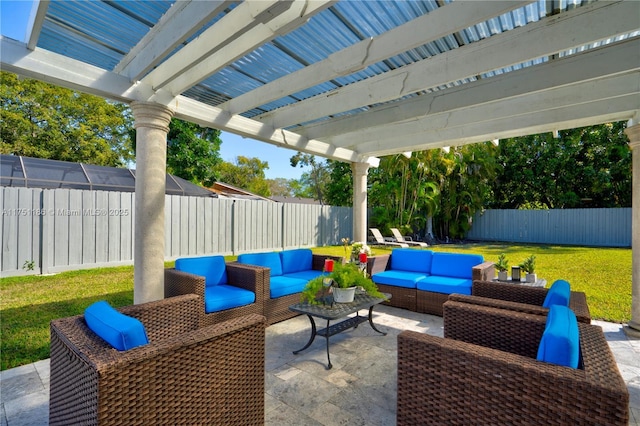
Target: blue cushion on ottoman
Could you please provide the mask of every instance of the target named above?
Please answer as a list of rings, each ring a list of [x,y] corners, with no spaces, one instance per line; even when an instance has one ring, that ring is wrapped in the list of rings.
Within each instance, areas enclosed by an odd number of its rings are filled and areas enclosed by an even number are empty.
[[[579,334],[577,320],[575,315],[572,310],[567,307],[557,305],[553,305],[550,309],[547,319],[545,330],[541,339],[537,356],[537,360],[564,366],[577,368],[579,363]]]
[[[175,269],[181,271],[205,277],[205,287],[213,286],[227,283],[226,265],[224,257],[219,255],[217,256],[206,256],[190,258],[180,258],[175,261]]]
[[[279,253],[275,252],[271,252],[269,253],[256,253],[242,254],[238,256],[237,261],[240,263],[260,266],[270,268],[270,277],[283,275],[282,268],[281,259]]]
[[[312,264],[313,254],[311,249],[294,249],[290,250],[287,250],[280,252],[280,256],[282,264],[282,274],[285,275],[297,272],[312,270]]]
[[[546,308],[550,308],[553,305],[569,306],[570,290],[570,286],[568,282],[564,280],[556,280],[549,289],[546,296],[542,306]]]
[[[85,321],[90,329],[113,347],[121,351],[144,345],[148,343],[148,338],[143,324],[137,319],[123,314],[113,308],[105,301],[98,301],[86,308],[84,314]]]

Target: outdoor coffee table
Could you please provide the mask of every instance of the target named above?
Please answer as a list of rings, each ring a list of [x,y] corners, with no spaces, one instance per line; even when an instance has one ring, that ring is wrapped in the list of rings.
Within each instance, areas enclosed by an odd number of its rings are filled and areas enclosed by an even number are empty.
[[[331,303],[330,297],[326,304],[313,305],[306,302],[297,303],[288,307],[292,311],[307,315],[311,324],[311,335],[309,341],[300,349],[292,352],[297,354],[306,349],[311,345],[317,335],[324,336],[326,340],[326,346],[328,365],[327,370],[332,368],[329,349],[329,337],[349,329],[358,327],[358,325],[368,320],[373,330],[383,335],[388,334],[377,329],[372,320],[372,314],[374,306],[386,300],[385,299],[373,297],[365,293],[357,293],[352,303]],[[326,320],[327,324],[326,328],[317,330],[315,321],[313,317],[317,317]],[[352,313],[356,313],[356,315],[338,323],[330,325],[330,321],[346,317]],[[368,317],[360,316],[358,311],[369,308]],[[391,299],[391,294],[383,293],[389,299]]]

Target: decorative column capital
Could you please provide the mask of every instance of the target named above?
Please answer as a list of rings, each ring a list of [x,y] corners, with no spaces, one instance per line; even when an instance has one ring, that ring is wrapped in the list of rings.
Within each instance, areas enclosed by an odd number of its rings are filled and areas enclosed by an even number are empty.
[[[150,102],[143,102],[135,101],[130,104],[134,117],[134,128],[142,127],[158,129],[168,133],[169,129],[169,124],[174,113],[171,109],[161,104]]]
[[[636,124],[634,125],[626,128],[624,133],[628,136],[629,140],[629,145],[631,149],[638,148],[640,149],[640,124]]]
[[[366,162],[353,162],[355,163],[351,163],[352,172],[353,172],[355,176],[362,175],[366,176],[368,175],[368,171],[370,167],[370,164]]]

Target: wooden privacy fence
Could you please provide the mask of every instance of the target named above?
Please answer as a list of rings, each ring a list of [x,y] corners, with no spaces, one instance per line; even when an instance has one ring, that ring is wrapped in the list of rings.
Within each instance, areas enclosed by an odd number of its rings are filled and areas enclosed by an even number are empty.
[[[588,209],[521,210],[488,210],[483,213],[474,215],[472,228],[467,235],[468,239],[483,241],[495,241],[548,244],[594,246],[617,247],[631,247],[632,227],[632,208],[609,208],[595,209]]]
[[[133,264],[135,194],[128,192],[87,191],[67,189],[48,189],[0,187],[2,213],[1,232],[2,249],[0,261],[2,276],[51,273],[75,269]],[[249,252],[339,244],[341,237],[352,237],[352,208],[280,203],[262,201],[173,196],[167,195],[165,201],[165,259],[170,260],[178,257],[212,254],[228,255]]]

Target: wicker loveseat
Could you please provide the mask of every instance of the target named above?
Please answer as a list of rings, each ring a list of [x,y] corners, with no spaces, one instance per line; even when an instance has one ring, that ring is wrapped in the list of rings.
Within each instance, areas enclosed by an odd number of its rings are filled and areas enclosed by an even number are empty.
[[[249,267],[234,262],[226,263],[223,256],[203,256],[195,258],[176,259],[176,266],[182,261],[184,270],[179,270],[175,268],[165,268],[165,298],[188,294],[196,294],[200,297],[203,325],[209,325],[250,314],[264,315],[263,295],[265,283],[267,276],[264,270]],[[223,296],[231,292],[232,297],[238,292],[253,293],[253,302],[234,307],[222,309],[218,308],[214,311],[207,311],[207,298],[211,291],[215,293],[219,290],[224,290]],[[221,286],[219,282],[208,283],[206,275],[214,275],[217,281],[226,281]],[[220,306],[220,301],[215,302]],[[208,269],[207,264],[212,265]]]
[[[548,310],[542,307],[544,301],[548,293],[549,288],[533,287],[517,284],[503,283],[496,281],[490,281],[474,280],[472,287],[472,296],[452,295],[451,298],[455,300],[512,310],[541,315],[546,315]],[[592,323],[589,309],[586,298],[586,294],[582,292],[571,291],[569,299],[569,306],[573,311],[579,321],[588,324]]]
[[[302,292],[308,281],[322,274],[326,258],[341,261],[341,257],[313,254],[309,248],[285,250],[280,252],[250,253],[238,255],[238,263],[261,271],[265,274],[263,294],[264,315],[267,319],[268,324],[273,324],[300,315],[288,309],[290,305],[300,302]]]
[[[629,395],[601,328],[577,322],[579,333],[580,364],[577,369],[535,360],[547,317],[453,301],[444,303],[444,338],[408,331],[401,332],[398,338],[398,378],[397,425],[430,424],[470,425],[487,424],[553,425],[628,425]]]
[[[49,421],[51,425],[88,424],[121,425],[176,425],[211,424],[262,425],[264,420],[265,319],[259,315],[250,315],[209,326],[201,327],[202,302],[197,295],[187,295],[117,309],[126,315],[139,319],[145,327],[150,343],[125,351],[117,351],[89,329],[83,315],[51,321],[51,340]]]
[[[485,262],[482,255],[436,252],[432,251],[406,248],[393,249],[391,255],[377,256],[368,260],[368,271],[381,292],[392,294],[392,298],[386,303],[393,306],[419,312],[442,316],[442,306],[451,293],[471,294],[472,280],[492,279],[495,273],[493,262]]]

